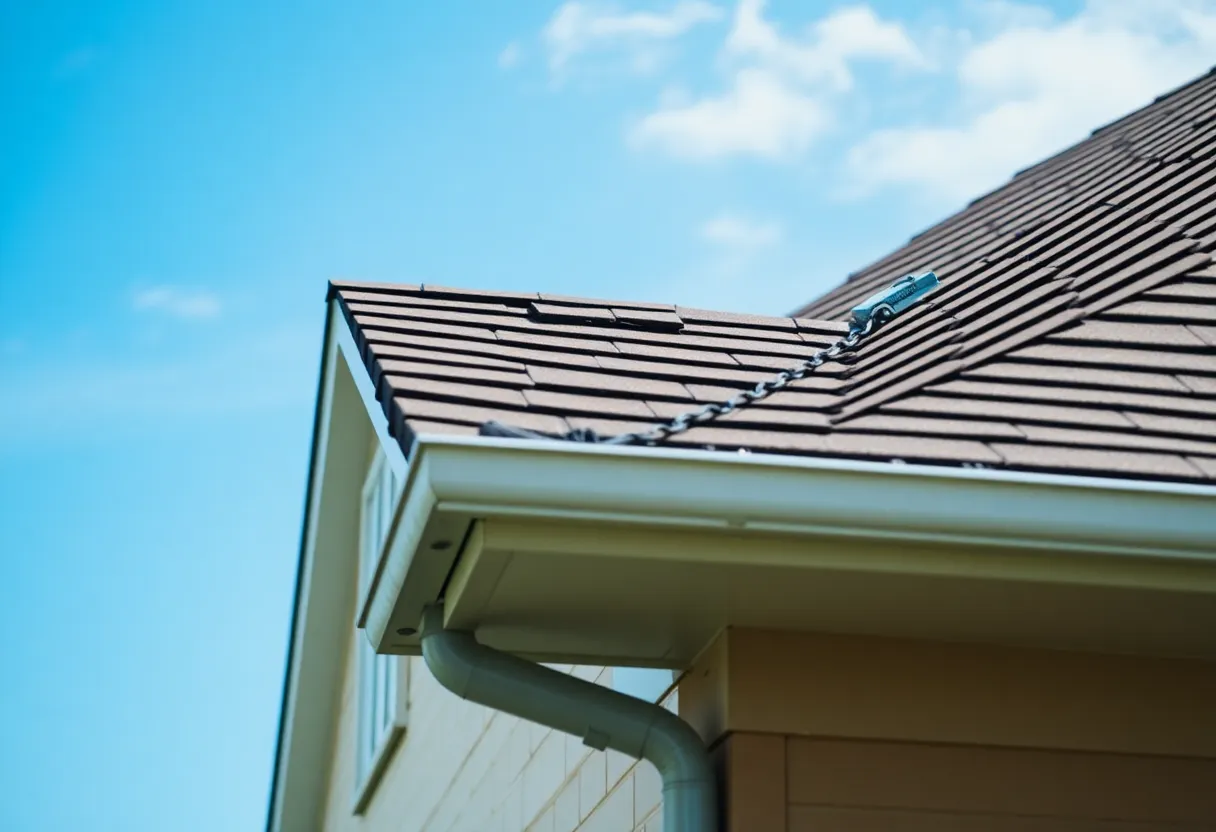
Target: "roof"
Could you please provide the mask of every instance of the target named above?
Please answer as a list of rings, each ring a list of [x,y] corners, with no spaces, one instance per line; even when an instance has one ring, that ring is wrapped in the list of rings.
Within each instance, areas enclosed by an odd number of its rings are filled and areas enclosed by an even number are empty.
[[[1179,481],[1216,480],[1216,149],[1216,74],[1210,73],[1030,169],[862,271],[790,317],[763,317],[666,305],[424,286],[336,282],[330,288],[351,327],[394,434],[407,452],[416,433],[475,433],[488,420],[553,434],[586,427],[607,435],[639,429],[750,387],[841,336],[850,306],[907,272],[935,269],[943,284],[937,293],[870,337],[846,363],[832,363],[762,402],[667,440],[670,445]]]

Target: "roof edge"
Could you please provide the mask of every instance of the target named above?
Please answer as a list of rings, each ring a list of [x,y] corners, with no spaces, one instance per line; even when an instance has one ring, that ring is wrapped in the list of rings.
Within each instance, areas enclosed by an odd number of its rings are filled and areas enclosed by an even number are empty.
[[[458,554],[454,548],[432,548],[432,515],[480,517],[503,515],[525,518],[578,520],[801,536],[907,541],[1051,553],[1054,557],[1039,559],[1046,570],[1069,560],[1092,572],[1096,554],[1140,565],[1174,588],[1180,563],[1216,571],[1216,514],[1212,510],[1216,487],[1164,482],[1144,482],[977,469],[958,469],[799,457],[659,448],[609,447],[571,443],[422,435],[418,437],[401,514],[412,519],[397,525],[378,570],[381,579],[360,613],[372,642],[384,652],[401,652],[404,645],[391,631],[422,612],[401,607],[400,597],[423,605],[442,589],[431,577],[447,575]]]
[[[265,827],[268,832],[281,832],[298,827],[299,817],[311,815],[308,806],[301,807],[300,774],[291,772],[292,759],[315,758],[318,743],[332,742],[330,723],[317,723],[316,713],[327,713],[326,693],[314,691],[316,679],[340,678],[342,652],[334,647],[347,637],[345,616],[335,617],[334,610],[352,606],[357,560],[334,558],[334,551],[346,551],[349,536],[358,533],[348,528],[346,537],[330,535],[335,526],[351,525],[345,503],[358,504],[359,488],[366,474],[365,449],[373,436],[381,443],[390,465],[403,477],[407,469],[404,447],[389,436],[387,420],[376,403],[368,374],[338,303],[327,300],[316,408],[311,445],[282,695]],[[316,693],[303,702],[300,698],[301,685]],[[302,738],[297,732],[301,721],[312,732]],[[310,686],[300,681],[302,671],[315,683]],[[329,574],[318,577],[318,562]],[[312,716],[296,718],[301,708]],[[319,648],[323,660],[314,661]]]
[[[292,689],[292,671],[296,657],[295,643],[300,621],[300,605],[310,527],[313,519],[312,505],[317,476],[319,439],[324,426],[325,394],[331,381],[330,358],[333,318],[328,295],[319,364],[317,392],[305,488],[300,537],[292,599],[292,615],[287,635],[287,643],[274,758],[272,764],[266,823],[266,832],[274,832],[274,823],[279,801],[279,785],[283,764],[284,747],[288,725],[287,715]]]

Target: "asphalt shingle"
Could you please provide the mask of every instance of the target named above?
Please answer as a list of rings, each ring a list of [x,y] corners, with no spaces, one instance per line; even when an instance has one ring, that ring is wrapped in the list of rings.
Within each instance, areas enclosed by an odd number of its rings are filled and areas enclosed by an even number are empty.
[[[731,416],[667,440],[672,445],[954,465],[977,465],[1082,475],[1192,481],[1216,478],[1216,120],[1216,75],[1210,73],[1139,111],[1095,131],[1090,138],[1022,172],[788,317],[769,317],[645,302],[603,301],[532,293],[334,281],[330,290],[349,324],[395,434],[406,447],[419,432],[469,434],[489,420],[556,435],[578,427],[609,433],[637,430],[709,402],[723,400],[798,362],[845,333],[850,307],[904,274],[933,268],[942,280],[941,290],[879,331],[852,355]]]

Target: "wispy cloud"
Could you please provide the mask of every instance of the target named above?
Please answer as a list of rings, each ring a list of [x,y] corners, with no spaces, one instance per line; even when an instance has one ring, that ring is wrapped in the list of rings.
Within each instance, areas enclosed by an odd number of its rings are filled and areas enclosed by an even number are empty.
[[[700,229],[700,234],[703,239],[720,246],[733,249],[753,250],[770,246],[779,242],[782,236],[782,229],[778,223],[753,221],[733,214],[723,213],[705,222]]]
[[[867,7],[842,8],[814,23],[805,39],[789,39],[763,17],[764,0],[740,0],[722,53],[732,69],[727,90],[684,104],[663,106],[638,120],[629,130],[628,139],[633,148],[656,150],[676,158],[695,162],[733,156],[751,156],[780,161],[796,158],[833,125],[834,97],[852,88],[854,79],[850,66],[855,61],[868,60],[925,69],[929,64],[899,24],[881,19]]]
[[[774,74],[760,69],[748,69],[737,73],[732,88],[721,95],[664,107],[644,117],[631,128],[628,138],[633,148],[658,150],[675,158],[700,161],[741,154],[777,159],[787,158],[802,152],[830,124],[830,116],[820,103],[791,87]]]
[[[515,67],[519,62],[523,55],[522,48],[518,42],[513,41],[505,46],[498,55],[498,66],[503,69],[509,69]]]
[[[810,25],[809,37],[799,40],[783,37],[776,26],[764,19],[765,0],[741,0],[726,45],[726,53],[740,58],[753,60],[792,79],[811,85],[825,85],[836,91],[848,91],[854,83],[850,62],[861,60],[881,61],[923,68],[928,63],[901,24],[880,19],[870,7],[862,6],[841,8]]]
[[[782,284],[779,276],[790,273],[791,269],[784,263],[783,229],[780,223],[770,220],[762,220],[732,211],[722,211],[696,226],[696,235],[705,244],[696,261],[685,274],[671,275],[669,291],[686,302],[711,308],[734,309],[742,311],[773,311],[781,309],[788,301],[779,298],[788,297],[789,287]]]
[[[138,291],[133,296],[133,307],[138,311],[158,312],[182,319],[208,319],[217,317],[223,309],[220,300],[214,293],[203,290],[193,290],[170,286],[160,286]]]
[[[926,119],[919,123],[877,130],[858,142],[849,152],[847,168],[856,192],[864,195],[884,186],[899,185],[920,187],[933,196],[958,200],[998,185],[1016,170],[1086,136],[1091,129],[1148,102],[1152,97],[1197,75],[1211,65],[1216,54],[1216,4],[1169,0],[1127,0],[1117,3],[1093,1],[1071,18],[1056,21],[1047,9],[1001,3],[996,8],[1008,22],[1004,28],[974,42],[960,57],[953,72],[959,99],[971,105],[958,119]]]
[[[1083,138],[1092,128],[1148,102],[1152,97],[1209,69],[1216,54],[1216,0],[1091,0],[1070,16],[1058,17],[1046,5],[1005,0],[967,0],[952,25],[921,26],[915,38],[906,23],[878,15],[868,4],[840,7],[789,34],[766,16],[766,0],[739,0],[715,65],[724,75],[720,88],[677,101],[663,100],[628,126],[625,138],[630,147],[693,163],[748,156],[774,163],[802,162],[814,148],[824,147],[840,194],[864,196],[890,186],[911,186],[935,199],[955,200],[994,187],[1020,168]],[[888,68],[887,78],[900,84],[906,98],[939,103],[916,110],[914,122],[895,107],[881,77],[857,72],[864,62]],[[553,59],[559,63],[570,53],[557,50]]]
[[[716,21],[725,16],[720,8],[703,0],[681,0],[666,11],[622,11],[614,6],[592,2],[568,2],[559,7],[542,32],[542,40],[548,52],[550,68],[555,72],[561,71],[575,56],[594,50],[619,49],[633,53],[631,57],[634,65],[648,65],[653,62],[644,52],[649,46],[677,38],[699,24]]]

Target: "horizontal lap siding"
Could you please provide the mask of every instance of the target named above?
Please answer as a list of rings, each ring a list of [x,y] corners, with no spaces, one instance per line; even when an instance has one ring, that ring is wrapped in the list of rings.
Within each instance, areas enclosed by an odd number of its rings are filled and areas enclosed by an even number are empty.
[[[830,739],[736,731],[719,743],[718,757],[725,784],[725,832],[1102,832],[1197,831],[1216,829],[1216,760],[1142,755],[1102,754],[981,746]]]
[[[964,815],[947,813],[798,806],[791,807],[789,832],[1202,832],[1211,832],[1211,825],[1164,826],[1156,823],[1128,823],[1120,821],[1043,818],[985,815]]]
[[[788,736],[786,746],[789,832],[972,832],[1053,832],[1067,830],[1216,830],[1216,760],[911,743],[835,740]]]
[[[1216,723],[1211,718],[1216,666],[1208,662],[734,628],[721,635],[682,681],[683,714],[714,749],[723,783],[725,832],[1003,832],[1216,830]]]

